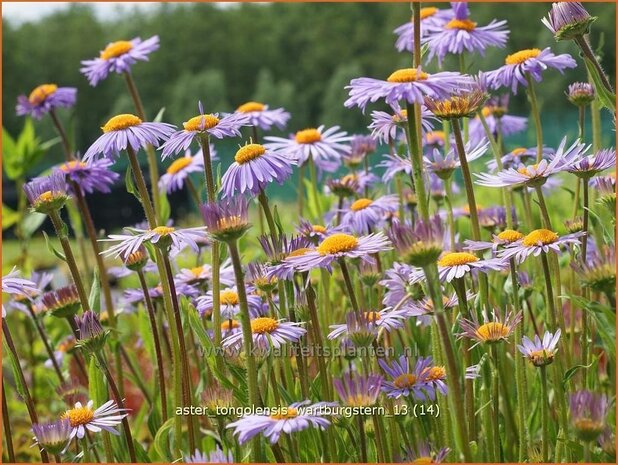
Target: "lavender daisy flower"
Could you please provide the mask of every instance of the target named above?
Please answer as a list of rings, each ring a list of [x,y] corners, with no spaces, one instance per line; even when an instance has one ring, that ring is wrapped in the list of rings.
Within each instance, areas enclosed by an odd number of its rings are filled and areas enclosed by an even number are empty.
[[[417,361],[413,369],[410,369],[410,361],[407,356],[401,355],[398,360],[394,360],[390,365],[383,359],[378,360],[379,365],[393,381],[382,381],[382,390],[388,397],[396,399],[411,396],[418,401],[435,400],[435,391],[432,384],[428,380],[428,374],[431,367],[432,359],[420,357]]]
[[[491,134],[495,136],[500,132],[503,136],[508,136],[522,132],[527,129],[527,123],[528,119],[525,117],[515,116],[507,114],[507,109],[506,104],[498,103],[495,99],[491,99],[481,110]],[[475,141],[486,137],[485,130],[478,116],[471,120],[469,126],[470,140]],[[508,98],[508,93],[503,96]]]
[[[32,425],[32,429],[36,443],[40,447],[52,455],[61,455],[66,449],[70,442],[71,436],[71,423],[67,418],[49,423],[38,423]]]
[[[196,285],[200,286],[206,284],[206,285],[212,280],[212,267],[208,264],[205,264],[190,268],[182,268],[179,273],[175,275],[175,282],[190,285]],[[228,257],[220,266],[220,282],[227,286],[233,286],[235,281],[230,259]]]
[[[188,149],[194,138],[201,134],[205,134],[220,139],[231,137],[237,137],[241,136],[240,128],[250,124],[250,120],[249,116],[243,113],[233,113],[220,117],[218,113],[204,114],[203,107],[200,101],[198,107],[200,114],[191,118],[187,121],[183,123],[183,129],[172,133],[169,138],[161,147],[163,160],[172,155]]]
[[[553,68],[563,73],[566,68],[575,68],[577,65],[574,59],[568,54],[555,55],[548,47],[542,50],[535,48],[522,50],[507,56],[505,60],[505,65],[495,70],[486,73],[487,82],[491,88],[496,89],[503,87],[508,87],[516,95],[519,85],[526,87],[528,86],[527,77],[529,76],[537,82],[542,81],[542,73],[549,68]]]
[[[532,342],[526,335],[522,339],[522,344],[517,346],[519,350],[534,366],[539,367],[545,366],[552,363],[555,356],[558,350],[558,344],[561,334],[560,328],[553,335],[551,332],[545,331],[542,341],[537,334]]]
[[[310,128],[298,131],[295,135],[289,138],[274,137],[270,136],[265,138],[268,143],[265,144],[266,149],[281,153],[282,155],[286,156],[295,161],[298,166],[301,166],[311,157],[318,168],[324,171],[333,172],[339,167],[342,155],[350,152],[350,147],[347,143],[352,139],[346,132],[339,130],[339,126],[335,126],[327,129],[323,125],[316,128]]]
[[[93,401],[89,400],[85,406],[81,402],[77,402],[73,408],[68,410],[62,415],[62,419],[69,419],[71,428],[70,441],[74,438],[83,439],[88,431],[94,433],[98,433],[104,430],[115,435],[119,435],[119,433],[115,428],[128,414],[126,409],[119,409],[115,401],[109,400],[98,408],[93,411]]]
[[[227,170],[221,180],[221,187],[224,197],[232,197],[238,194],[250,193],[254,195],[260,193],[270,183],[275,181],[281,184],[292,175],[292,166],[296,165],[296,161],[285,156],[281,153],[269,150],[265,146],[258,144],[247,144],[239,149],[235,155],[234,162]]]
[[[202,215],[208,234],[218,241],[226,242],[236,240],[242,236],[251,226],[248,220],[248,204],[247,199],[241,196],[237,196],[214,202],[210,202],[201,206]]]
[[[317,428],[324,430],[330,426],[330,421],[323,417],[320,412],[322,406],[331,405],[323,402],[310,405],[310,401],[294,402],[290,406],[272,410],[274,413],[270,415],[247,415],[236,421],[227,425],[227,428],[234,428],[234,435],[238,436],[238,440],[240,444],[244,444],[258,434],[261,434],[269,440],[270,444],[274,444],[278,442],[282,433],[289,434],[304,430],[310,427]]]
[[[338,226],[333,226],[330,224],[323,225],[313,224],[308,220],[301,218],[299,224],[296,229],[299,234],[313,244],[316,244],[320,242],[325,238],[342,229]]]
[[[89,60],[82,60],[81,65],[80,72],[85,75],[91,86],[95,86],[112,72],[120,74],[125,73],[130,73],[133,65],[138,61],[148,61],[148,55],[159,48],[159,37],[156,35],[146,40],[142,41],[139,37],[129,41],[117,41],[108,44],[105,49],[101,51],[99,57]]]
[[[371,117],[372,121],[368,127],[372,132],[372,136],[382,143],[388,144],[394,142],[398,136],[405,134],[407,122],[407,110],[400,108],[398,104],[393,107],[393,114],[382,111],[371,111]],[[428,132],[433,129],[433,122],[436,118],[423,106],[421,110],[421,122],[423,131]]]
[[[429,29],[438,29],[448,22],[453,15],[452,9],[441,9],[434,7],[424,7],[420,9],[421,29],[421,39],[426,36]],[[413,52],[414,44],[414,20],[412,16],[410,21],[396,28],[393,32],[398,36],[395,45],[396,49],[400,52]]]
[[[419,221],[414,227],[407,224],[393,224],[389,233],[389,237],[393,244],[399,257],[408,264],[418,267],[422,267],[434,263],[442,252],[444,239],[444,230],[441,219],[436,215],[429,220],[429,222]]]
[[[28,96],[20,95],[16,107],[16,112],[18,116],[22,116],[26,115],[38,120],[48,113],[56,108],[63,107],[70,108],[76,103],[77,89],[72,87],[59,87],[55,84],[42,84],[35,88]]]
[[[410,265],[394,262],[391,268],[385,271],[385,278],[378,283],[386,289],[382,302],[385,306],[392,307],[407,308],[404,303],[414,298],[417,292],[414,286],[422,281],[422,273],[414,272],[415,270]],[[397,241],[392,239],[397,250]]]
[[[202,241],[206,235],[204,227],[198,227],[182,229],[176,229],[172,227],[164,226],[159,226],[155,228],[147,230],[132,228],[131,231],[134,234],[113,234],[108,236],[108,239],[100,240],[103,242],[120,242],[117,244],[102,252],[102,255],[115,257],[128,256],[137,251],[144,242],[148,242],[167,249],[171,248],[173,252],[177,252],[188,246],[196,252],[199,251],[199,247],[198,242]]]
[[[368,407],[374,405],[380,392],[382,383],[382,376],[375,374],[363,375],[356,373],[346,372],[341,379],[334,379],[333,384],[336,391],[344,405],[354,407]]]
[[[411,104],[416,103],[424,103],[425,95],[437,98],[446,98],[456,89],[470,83],[470,78],[459,73],[449,72],[441,72],[430,74],[416,68],[403,68],[395,71],[385,80],[364,77],[351,80],[350,85],[345,87],[349,90],[350,97],[343,104],[348,108],[356,106],[364,111],[368,104],[383,99],[392,107],[398,105],[400,101]]]
[[[403,173],[409,176],[412,174],[412,165],[410,157],[396,154],[385,154],[382,161],[377,166],[381,168],[385,168],[382,178],[383,182],[388,183],[394,179],[399,173]]]
[[[20,272],[14,266],[13,269],[1,279],[2,283],[2,292],[16,296],[16,295],[29,298],[40,293],[39,288],[36,283],[30,280],[20,277]]]
[[[352,334],[357,331],[359,326],[363,326],[375,336],[377,336],[377,331],[382,330],[389,332],[403,327],[410,315],[407,309],[402,309],[394,310],[390,308],[386,308],[380,311],[369,311],[361,312],[360,318],[353,312],[346,314],[346,324],[340,324],[330,325],[331,332],[328,335],[328,339],[337,339],[344,336],[350,338],[356,343]]]
[[[42,213],[47,214],[61,209],[69,198],[68,191],[68,186],[63,173],[56,170],[52,172],[49,176],[34,178],[23,186],[24,192],[33,210]]]
[[[87,162],[97,155],[101,154],[106,158],[115,159],[122,151],[130,149],[136,152],[140,149],[150,145],[157,147],[160,141],[167,139],[173,132],[175,127],[166,123],[144,122],[137,116],[130,114],[121,114],[113,117],[102,127],[103,135],[98,138],[90,147],[86,152],[83,160]]]
[[[604,149],[598,151],[592,155],[588,156],[584,156],[565,165],[565,170],[578,176],[586,181],[587,183],[588,179],[596,175],[600,172],[615,166],[616,162],[616,153],[615,149]]]
[[[78,159],[66,162],[56,168],[66,175],[67,180],[75,182],[84,192],[89,193],[98,192],[103,193],[107,193],[111,192],[111,187],[118,179],[120,175],[109,168],[114,164],[111,160],[106,159],[92,160],[85,162]]]
[[[569,85],[568,90],[566,94],[569,101],[573,104],[579,107],[585,106],[591,103],[595,98],[595,92],[594,88],[590,83],[584,82],[576,82]]]
[[[536,257],[543,253],[549,253],[551,250],[555,253],[561,253],[561,248],[570,245],[575,246],[580,243],[580,238],[585,234],[581,232],[574,233],[563,236],[560,236],[556,233],[547,229],[538,229],[531,232],[518,241],[511,244],[499,252],[499,257],[506,261],[511,258],[515,258],[519,264],[531,255]]]
[[[434,149],[440,149],[444,147],[446,140],[446,136],[445,132],[440,130],[430,131],[423,134],[423,138],[422,143],[424,148]],[[453,145],[455,140],[451,137]],[[433,115],[430,111],[429,113]]]
[[[428,61],[436,55],[440,64],[446,55],[450,53],[459,55],[467,51],[473,53],[478,52],[483,56],[486,49],[490,47],[504,48],[509,32],[506,28],[506,21],[500,21],[492,20],[488,25],[479,27],[476,22],[470,20],[467,2],[451,2],[453,13],[451,21],[446,22],[438,29],[430,29],[428,34],[422,39],[422,43],[427,45],[429,49]]]
[[[298,341],[306,333],[306,329],[299,326],[301,323],[283,321],[274,319],[269,317],[260,317],[251,319],[251,328],[254,347],[260,350],[267,350],[273,348],[279,348],[286,343]],[[227,337],[222,343],[224,348],[230,348],[242,345],[243,340],[242,331]]]
[[[615,292],[616,286],[616,261],[615,244],[609,244],[599,247],[591,247],[594,243],[590,242],[586,260],[572,262],[570,265],[575,271],[582,287],[587,287],[610,296]]]
[[[166,190],[168,194],[182,189],[185,182],[191,173],[202,172],[204,168],[204,163],[203,154],[201,150],[197,152],[193,157],[191,151],[186,149],[184,156],[173,161],[167,169],[165,173],[159,180],[159,187]],[[210,150],[211,160],[216,159],[216,151],[213,145],[210,143]]]
[[[526,165],[528,162],[536,159],[537,149],[536,147],[524,148],[526,147],[517,147],[501,157],[503,169],[515,168],[516,169],[521,165]],[[495,172],[498,168],[497,163],[494,158],[486,163],[487,168]],[[545,147],[543,149],[543,156],[548,157],[554,154],[553,149]]]
[[[606,418],[608,411],[608,400],[606,395],[595,393],[586,390],[582,390],[570,395],[569,403],[570,407],[571,421],[578,436],[585,441],[594,441],[605,429]]]
[[[434,173],[440,178],[445,180],[451,177],[455,169],[461,166],[456,147],[452,147],[444,156],[438,149],[433,149],[430,153],[425,155],[423,159],[425,166],[430,172]],[[489,142],[485,139],[482,139],[474,145],[470,142],[467,143],[464,150],[467,161],[471,162],[479,158],[485,154],[489,146]]]
[[[358,258],[364,261],[373,262],[371,255],[391,249],[391,245],[389,241],[383,233],[379,232],[374,234],[358,237],[342,233],[336,233],[324,239],[315,250],[309,251],[302,255],[293,257],[289,257],[285,260],[301,271],[309,271],[314,268],[319,267],[328,267],[336,260],[346,258],[353,259]]]
[[[343,165],[353,170],[362,165],[366,157],[375,152],[377,145],[376,139],[371,135],[352,135],[350,143],[350,151],[346,153],[342,154]]]
[[[209,453],[203,453],[196,449],[194,453],[190,456],[186,457],[184,463],[233,463],[234,459],[231,451],[228,451],[227,454],[217,447],[215,450]]]
[[[406,455],[405,461],[411,463],[425,464],[434,463],[442,463],[450,451],[450,448],[446,447],[441,448],[438,452],[432,452],[432,449],[429,443],[425,442],[416,445],[416,449],[415,451],[408,449]]]
[[[222,289],[219,294],[222,318],[227,319],[233,319],[240,311],[239,299],[236,286]],[[201,316],[212,314],[213,302],[213,291],[208,291],[206,295],[198,297],[196,301],[196,308]],[[262,303],[261,297],[257,296],[250,287],[247,291],[247,298],[250,315],[255,318],[261,313]]]
[[[398,209],[399,201],[397,195],[385,195],[374,200],[367,198],[360,198],[349,205],[349,209],[343,209],[344,214],[341,219],[341,226],[356,234],[365,234],[370,233],[373,229],[381,224],[387,212],[394,212]]]
[[[472,272],[480,272],[487,273],[492,270],[499,271],[504,269],[508,266],[503,260],[499,258],[481,259],[471,253],[465,252],[445,252],[438,261],[439,276],[441,281],[451,282],[454,279],[462,278],[466,274]]]
[[[558,2],[552,3],[552,7],[549,12],[547,17],[542,19],[542,23],[552,32],[558,41],[574,39],[588,33],[591,23],[598,19],[589,14],[580,2]]]
[[[65,339],[60,341],[56,347],[56,349],[53,354],[57,365],[61,367],[64,361],[66,354],[72,351],[76,346],[76,341],[74,336],[70,335],[65,338]],[[44,366],[49,369],[53,369],[53,363],[51,358],[44,361]]]
[[[507,311],[505,315],[501,315],[498,311],[494,311],[491,320],[488,318],[487,314],[483,313],[483,323],[479,322],[475,312],[472,312],[472,319],[470,320],[463,318],[459,320],[461,328],[463,332],[458,335],[461,338],[465,337],[477,341],[470,349],[481,343],[495,343],[507,340],[509,336],[513,333],[515,326],[520,323],[522,316],[521,312],[516,314]]]
[[[499,187],[520,186],[533,187],[542,186],[551,175],[564,171],[569,163],[582,158],[583,153],[587,151],[589,147],[577,141],[573,143],[570,147],[565,149],[566,143],[566,136],[562,140],[554,156],[549,162],[544,159],[539,163],[527,166],[520,164],[517,169],[511,167],[494,174],[480,173],[475,175],[478,179],[475,184],[490,187]]]
[[[261,129],[265,131],[269,131],[275,125],[279,130],[283,130],[291,116],[290,113],[281,108],[273,109],[269,109],[269,106],[262,103],[250,101],[241,105],[236,109],[236,113],[240,113],[249,117],[250,125]]]
[[[524,234],[518,231],[510,229],[506,229],[498,234],[492,234],[492,241],[481,241],[465,240],[465,249],[471,251],[481,251],[490,249],[494,252],[498,250],[499,247],[503,246],[507,246],[524,238]]]

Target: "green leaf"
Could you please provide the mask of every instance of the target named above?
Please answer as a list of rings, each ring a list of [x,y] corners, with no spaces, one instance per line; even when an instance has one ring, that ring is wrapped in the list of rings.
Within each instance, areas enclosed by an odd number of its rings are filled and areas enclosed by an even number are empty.
[[[61,260],[66,262],[66,258],[64,254],[56,249],[55,248],[51,242],[47,234],[43,230],[43,233],[48,250]]]
[[[9,207],[2,203],[2,230],[6,230],[18,222],[19,222],[21,215],[17,211],[13,210]]]
[[[7,130],[3,127],[2,132],[2,165],[7,177],[11,180],[15,180],[23,176],[22,162],[20,159],[15,139],[11,137]]]
[[[69,217],[69,221],[75,233],[75,237],[83,237],[83,225],[82,218],[81,214],[79,210],[73,202],[67,202],[65,205]]]
[[[137,189],[134,183],[132,175],[132,170],[130,164],[129,166],[128,164],[127,169],[125,176],[125,183],[127,192],[133,195],[141,202],[141,198]]]
[[[95,270],[91,288],[88,301],[90,308],[97,313],[101,312],[100,311],[100,306],[101,284],[97,270]]]
[[[166,108],[164,107],[162,107],[157,114],[153,120],[153,122],[161,122],[163,118]]]
[[[25,238],[31,237],[38,229],[43,223],[47,217],[46,215],[38,212],[28,212],[24,217],[21,225],[23,234]]]
[[[138,462],[141,463],[150,463],[151,461],[146,451],[143,447],[138,441],[134,439],[133,441],[134,445],[134,449],[136,453],[137,458],[136,456]]]
[[[170,217],[171,213],[171,209],[169,201],[165,190],[161,190],[163,191],[159,191],[160,204],[159,221],[159,225],[165,225]]]
[[[595,365],[597,361],[597,357],[595,357],[592,362],[588,365],[576,365],[568,369],[565,373],[562,380],[563,388],[566,389],[566,387],[570,379],[581,369],[586,369],[590,368],[594,365]]]
[[[592,62],[588,58],[584,57],[584,61],[590,76],[594,84],[595,90],[599,100],[601,106],[606,108],[613,112],[617,111],[616,110],[616,95],[605,88],[600,77],[599,72]]]
[[[7,349],[3,353],[8,354],[11,362],[11,366],[13,371],[13,377],[15,381],[15,387],[19,395],[24,399],[26,395],[26,386],[23,386],[21,381],[19,360],[18,360],[13,352],[9,350],[7,345]],[[3,318],[3,325],[6,324]]]
[[[88,368],[89,392],[89,396],[91,400],[93,400],[95,406],[97,407],[104,404],[108,399],[107,386],[103,375],[98,365],[95,357],[90,357]]]
[[[157,432],[154,438],[153,445],[155,450],[159,456],[163,461],[170,461],[172,457],[169,451],[170,440],[169,439],[170,430],[173,428],[175,419],[176,418],[172,417],[167,420],[161,427]]]

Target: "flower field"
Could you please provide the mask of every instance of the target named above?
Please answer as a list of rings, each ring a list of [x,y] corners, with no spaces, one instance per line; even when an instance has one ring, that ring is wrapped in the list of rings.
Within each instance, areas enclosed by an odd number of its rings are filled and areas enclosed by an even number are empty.
[[[580,2],[548,3],[545,17],[529,18],[554,36],[554,41],[513,48],[518,29],[500,18],[501,4],[490,4],[496,19],[479,21],[474,3],[457,2],[432,5],[414,3],[399,27],[371,39],[392,43],[402,58],[387,75],[353,77],[345,87],[344,111],[365,121],[357,134],[316,120],[312,127],[295,126],[291,111],[262,101],[236,102],[235,110],[209,107],[210,95],[195,95],[183,121],[168,121],[165,109],[148,115],[136,72],[167,45],[158,35],[100,43],[100,53],[75,64],[75,74],[96,91],[111,81],[120,81],[133,110],[100,120],[98,136],[79,148],[68,121],[82,93],[50,79],[18,96],[15,111],[26,123],[19,136],[3,131],[3,184],[17,190],[15,206],[3,198],[3,227],[19,245],[14,260],[3,262],[3,305],[2,462],[359,463],[615,463],[616,361],[615,147],[615,84],[605,70],[594,18]],[[568,104],[578,136],[566,132],[551,147],[541,115],[552,103],[542,98],[561,74],[571,80],[560,96]],[[119,186],[140,206],[139,215],[117,230],[96,224],[94,212],[114,206],[110,193]],[[57,138],[45,143],[35,134],[41,124],[53,126]],[[62,153],[64,161],[47,169],[42,159],[47,151]],[[185,214],[171,198],[185,193],[194,212]],[[483,66],[487,51],[502,55],[499,67]],[[535,139],[531,146],[516,144],[529,128]],[[525,102],[525,111],[517,115],[508,108],[514,100]],[[45,244],[44,251],[29,249],[34,240]],[[110,195],[105,207],[91,199]],[[568,54],[555,51],[557,43],[568,46]],[[39,267],[42,254],[53,267]],[[611,138],[600,128],[612,126]]]

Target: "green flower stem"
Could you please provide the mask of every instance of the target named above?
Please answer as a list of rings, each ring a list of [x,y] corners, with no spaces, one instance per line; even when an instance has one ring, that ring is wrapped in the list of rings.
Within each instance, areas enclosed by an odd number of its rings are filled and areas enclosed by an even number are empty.
[[[297,193],[298,209],[298,216],[303,218],[304,204],[304,196],[303,192],[304,190],[303,181],[305,176],[304,171],[305,164],[304,163],[299,166],[298,177],[298,189]]]
[[[548,452],[549,450],[549,429],[548,406],[549,399],[548,394],[547,381],[546,366],[540,367],[541,387],[541,412],[542,420],[541,418],[542,426],[542,461],[546,464],[549,460]]]
[[[412,18],[413,22],[414,37],[413,52],[413,64],[415,68],[419,68],[422,64],[421,37],[421,2],[412,2],[412,8],[413,14]]]
[[[98,362],[100,368],[106,378],[112,394],[115,399],[117,404],[120,409],[125,409],[124,401],[119,391],[115,381],[109,369],[104,355],[102,351],[95,351],[94,354]],[[132,463],[136,463],[137,459],[134,446],[131,432],[127,417],[125,416],[122,420],[123,430],[127,444],[128,452]]]
[[[152,229],[158,225],[157,216],[149,195],[143,175],[136,153],[130,145],[127,145],[127,151],[128,157],[140,198],[140,200],[150,227]]]
[[[267,196],[263,188],[258,195],[258,199],[265,216],[276,252],[280,252],[279,238],[276,225],[273,216],[272,212],[270,208]]]
[[[80,271],[74,256],[67,233],[67,227],[61,218],[59,211],[55,210],[48,213],[62,247],[65,256],[66,262],[68,266],[79,295],[81,305],[84,312],[90,310],[88,296],[86,292],[81,278]]]
[[[537,196],[542,219],[543,227],[553,231],[551,220],[545,200],[542,190],[542,186],[536,186],[535,189]]]
[[[422,173],[423,169],[421,141],[419,135],[419,130],[418,123],[416,119],[416,107],[419,105],[414,105],[407,103],[407,115],[408,129],[407,133],[408,139],[408,145],[412,167],[412,181],[417,199],[419,211],[422,220],[426,222],[429,220],[429,210],[427,192],[425,188],[425,181]]]
[[[8,406],[6,398],[6,392],[3,380],[2,383],[2,417],[6,444],[9,461],[9,463],[16,463],[12,436],[11,423],[9,419]]]
[[[163,422],[167,421],[168,415],[167,399],[165,379],[165,372],[158,329],[155,316],[155,310],[149,293],[147,284],[142,270],[138,270],[137,273],[144,296],[145,300],[145,305],[148,313],[154,344],[157,367],[157,377],[162,409],[162,416]]]
[[[147,156],[150,179],[155,212],[157,216],[161,210],[159,197],[158,184],[159,179],[158,172],[158,165],[157,156],[152,145],[147,145],[145,149]],[[138,117],[144,121],[146,120],[144,108],[136,85],[130,72],[125,72],[124,75],[127,87],[134,104]]]
[[[437,323],[445,359],[447,363],[447,372],[449,377],[452,381],[449,384],[449,399],[451,402],[451,407],[455,412],[455,419],[454,423],[455,434],[457,438],[466,462],[472,462],[472,456],[469,444],[463,397],[461,390],[461,378],[443,306],[441,293],[439,289],[439,279],[437,266],[435,263],[423,268],[426,277],[428,290],[431,298],[434,304],[434,315]]]
[[[65,382],[63,374],[61,369],[54,355],[54,352],[49,342],[49,339],[45,330],[41,322],[37,317],[33,310],[31,305],[27,304],[28,311],[31,317],[39,335],[48,355],[53,366],[54,370],[58,377],[61,385]]]
[[[9,349],[11,360],[16,376],[16,382],[21,388],[21,394],[29,414],[31,420],[31,424],[35,424],[39,423],[34,403],[29,390],[19,361],[20,359],[16,350],[15,345],[5,318],[2,318],[3,339]],[[47,463],[49,462],[48,455],[45,450],[41,450],[40,453],[42,462]],[[3,402],[4,400],[4,383],[3,386]],[[3,412],[5,411],[4,404],[3,406]],[[6,439],[10,439],[8,435]]]
[[[499,419],[500,413],[500,385],[499,360],[498,345],[494,343],[495,344],[491,344],[491,352],[493,365],[492,376],[492,389],[493,411],[492,430],[493,436],[492,440],[495,451],[494,453],[497,460],[502,461],[500,431],[499,425],[500,425]]]
[[[307,304],[309,311],[313,332],[314,344],[314,350],[316,350],[314,356],[317,360],[322,392],[322,401],[328,401],[333,400],[330,391],[331,381],[329,377],[324,358],[325,356],[322,352],[324,345],[316,304],[316,294],[307,272],[303,277],[303,281],[308,283],[305,292],[307,299]]]
[[[323,212],[322,205],[318,189],[319,183],[318,185],[317,173],[315,163],[312,155],[307,162],[309,169],[310,179],[312,187],[315,202],[317,217],[317,221],[322,221],[323,216]]]
[[[246,360],[247,370],[247,380],[249,395],[249,400],[252,405],[259,406],[260,402],[258,387],[257,366],[254,355],[254,348],[252,332],[246,292],[244,281],[244,274],[238,247],[237,241],[234,240],[227,243],[235,276],[239,301],[241,329],[242,329],[243,345]],[[252,452],[252,458],[254,462],[260,462],[261,458],[258,451],[259,447],[259,443],[255,440]]]
[[[592,131],[592,152],[595,153],[601,149],[602,130],[601,125],[601,113],[599,100],[596,99],[591,102],[590,107],[590,111]]]
[[[353,311],[358,315],[360,314],[360,309],[356,297],[352,280],[346,263],[344,258],[340,258],[338,261],[341,269],[345,284]]]
[[[528,98],[530,103],[532,116],[535,124],[537,145],[537,153],[536,162],[540,164],[543,154],[543,136],[540,111],[536,94],[534,81],[529,73],[526,73],[527,89]]]
[[[608,77],[605,73],[600,64],[587,39],[582,35],[580,35],[574,39],[575,43],[579,46],[584,56],[587,58],[597,71],[603,85],[610,94],[615,93]]]
[[[449,230],[449,239],[450,247],[451,251],[455,251],[455,226],[453,210],[452,203],[451,199],[453,198],[452,185],[452,177],[444,181],[445,190],[446,194],[445,201],[447,213],[447,223]]]
[[[361,415],[357,415],[357,423],[359,431],[360,447],[360,463],[368,463],[367,446],[367,441],[365,432],[364,421],[364,417]]]
[[[186,184],[189,192],[194,202],[196,207],[199,209],[202,203],[200,196],[200,194],[192,180],[190,176],[189,175],[186,179],[187,183]]]

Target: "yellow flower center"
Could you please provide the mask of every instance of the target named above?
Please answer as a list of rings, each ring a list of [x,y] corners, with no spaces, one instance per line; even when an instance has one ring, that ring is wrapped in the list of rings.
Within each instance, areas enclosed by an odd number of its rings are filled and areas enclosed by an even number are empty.
[[[322,234],[326,233],[327,229],[325,226],[319,225],[312,225],[312,231],[318,233],[322,233]]]
[[[278,328],[279,324],[275,319],[267,317],[260,317],[252,320],[251,323],[251,329],[252,333],[262,334],[265,333],[271,333]]]
[[[388,82],[399,83],[405,83],[418,81],[422,80],[426,80],[429,76],[429,74],[422,72],[419,73],[417,69],[413,68],[405,68],[394,71],[387,79]]]
[[[296,418],[298,415],[298,410],[295,408],[290,407],[279,413],[278,413],[271,415],[271,418],[277,420],[284,420]]]
[[[354,250],[358,245],[358,240],[353,236],[342,233],[337,233],[328,237],[318,246],[317,251],[322,255],[334,254]]]
[[[522,167],[517,170],[520,174],[530,177],[534,176],[533,175],[531,171],[531,169],[537,170],[536,169],[538,168],[538,164],[534,164],[528,167]]]
[[[266,150],[265,147],[259,144],[249,144],[240,148],[237,152],[235,156],[235,161],[240,164],[244,164],[261,156],[264,154]]]
[[[362,393],[358,393],[354,395],[346,398],[346,405],[354,407],[366,406],[370,405],[374,402],[374,398]]]
[[[464,252],[448,252],[442,256],[438,262],[438,266],[447,267],[458,266],[467,264],[479,261],[478,257],[470,253]]]
[[[51,191],[46,191],[44,192],[38,196],[37,201],[38,202],[49,202],[53,200],[54,198],[54,193]]]
[[[223,305],[231,305],[233,306],[238,305],[239,301],[238,295],[235,291],[229,290],[225,290],[220,293],[220,303]]]
[[[393,115],[392,117],[392,121],[396,123],[400,123],[406,121],[407,121],[407,110],[403,109],[398,112],[398,113]]]
[[[203,270],[203,266],[198,266],[200,267],[194,267],[190,269],[190,270],[193,275],[193,276],[198,277],[202,274]]]
[[[357,211],[362,210],[366,208],[372,204],[374,202],[370,199],[366,198],[361,198],[352,203],[351,208],[352,211]]]
[[[61,170],[66,173],[73,169],[78,168],[84,168],[88,165],[86,163],[81,161],[76,160],[72,160],[67,162],[60,166]]]
[[[310,129],[305,129],[297,132],[295,136],[296,143],[304,144],[309,144],[321,141],[321,134],[317,129],[313,128],[308,128]]]
[[[540,364],[544,362],[553,360],[555,354],[551,351],[548,351],[544,349],[532,351],[528,357],[532,362],[536,364]]]
[[[262,111],[266,108],[264,104],[257,102],[251,101],[239,106],[236,111],[243,113],[256,112]]]
[[[138,117],[134,115],[130,114],[121,114],[113,117],[101,128],[104,133],[126,129],[130,127],[136,126],[142,123],[142,120]]]
[[[425,8],[421,8],[420,15],[421,20],[425,19],[434,15],[439,11],[439,9],[435,7],[423,7]]]
[[[425,134],[427,140],[429,144],[433,144],[440,141],[444,141],[445,139],[445,135],[444,131],[430,131]]]
[[[574,425],[576,430],[585,432],[589,431],[591,432],[602,431],[604,427],[603,423],[586,418],[583,418],[575,420]]]
[[[555,243],[559,238],[558,234],[550,230],[546,229],[538,229],[531,232],[524,237],[522,242],[525,246],[529,247],[537,245],[539,242],[544,245]]]
[[[527,49],[519,51],[513,54],[508,55],[505,60],[506,65],[515,65],[524,63],[526,60],[537,57],[541,52],[541,50],[537,48]]]
[[[65,353],[75,347],[76,343],[77,342],[73,339],[69,339],[60,343],[57,347],[58,351]]]
[[[240,215],[233,216],[222,218],[217,221],[217,229],[220,231],[224,231],[229,230],[236,229],[244,225],[246,223]]]
[[[302,256],[311,251],[313,249],[307,248],[300,248],[295,250],[294,250],[287,255],[287,257],[291,257]]]
[[[511,151],[512,155],[516,156],[520,156],[526,152],[527,150],[527,149],[523,147],[520,147],[513,150]]]
[[[367,321],[371,322],[375,322],[381,319],[381,316],[379,312],[369,311],[371,312],[365,312],[364,315]]]
[[[128,52],[133,48],[133,44],[129,41],[119,41],[109,44],[100,54],[100,58],[104,60],[108,60],[122,55]]]
[[[426,456],[422,456],[422,457],[417,458],[411,463],[426,464],[430,464],[434,463],[433,459],[430,457]]]
[[[83,425],[90,423],[94,418],[94,412],[91,408],[87,406],[78,407],[68,410],[62,415],[62,419],[68,419],[72,427]]]
[[[477,329],[477,335],[481,340],[486,341],[497,341],[507,337],[509,333],[508,327],[501,323],[497,322],[490,322],[482,325]]]
[[[237,328],[240,326],[239,322],[236,320],[225,320],[221,325],[221,329],[224,331],[228,331],[232,329]]]
[[[511,229],[507,229],[499,233],[497,237],[501,240],[510,243],[517,241],[523,238],[524,236],[523,234],[517,231]]]
[[[211,114],[205,115],[199,115],[194,117],[183,123],[184,129],[188,131],[201,131],[211,129],[216,126],[220,122],[219,118]]]
[[[406,373],[408,374],[403,374],[394,379],[393,383],[395,387],[400,388],[398,389],[408,388],[412,386],[416,383],[416,376],[412,374]]]
[[[56,92],[58,87],[54,84],[44,84],[35,88],[29,95],[28,99],[31,104],[35,105],[40,104],[46,100],[50,96]]]
[[[174,232],[176,228],[165,226],[159,226],[152,229],[152,233],[153,232],[161,236],[166,236]]]
[[[181,171],[192,163],[192,158],[190,157],[183,157],[174,161],[167,169],[167,173],[170,174],[175,174]]]
[[[445,26],[446,29],[453,29],[464,30],[470,32],[475,30],[477,23],[472,21],[468,19],[458,20],[460,19],[453,19],[450,21]]]
[[[430,381],[440,380],[446,378],[446,371],[444,366],[435,366],[428,369],[427,368],[425,372],[427,375],[427,379]]]
[[[139,250],[138,251],[131,253],[125,260],[125,264],[130,265],[136,264],[144,260],[145,258],[143,251]]]

